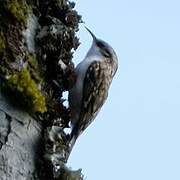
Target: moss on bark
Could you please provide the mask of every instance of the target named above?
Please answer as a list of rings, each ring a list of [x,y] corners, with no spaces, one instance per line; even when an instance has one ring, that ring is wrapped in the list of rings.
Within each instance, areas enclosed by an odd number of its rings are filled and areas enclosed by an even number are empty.
[[[44,130],[44,136],[43,143],[45,144],[44,151],[44,162],[42,165],[43,172],[40,172],[40,175],[43,180],[58,179],[64,179],[81,180],[82,176],[80,171],[72,171],[65,167],[69,153],[68,149],[69,147],[68,135],[64,134],[64,128],[69,128],[70,117],[68,108],[63,105],[64,100],[62,97],[63,92],[69,90],[73,85],[75,81],[74,65],[72,61],[73,53],[79,45],[79,40],[76,35],[81,18],[74,9],[75,4],[66,0],[0,0],[0,78],[1,86],[12,102],[17,102],[18,105],[33,115],[37,121],[41,120]],[[51,168],[44,168],[48,163]],[[52,140],[52,133],[56,137]],[[54,127],[59,130],[54,132]],[[2,76],[3,81],[1,81]]]

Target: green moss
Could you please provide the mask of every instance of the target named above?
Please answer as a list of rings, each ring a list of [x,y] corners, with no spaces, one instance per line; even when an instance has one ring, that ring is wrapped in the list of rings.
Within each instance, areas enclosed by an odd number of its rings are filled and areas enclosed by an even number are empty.
[[[33,79],[32,79],[30,74],[28,70],[27,69],[23,69],[18,73],[9,77],[7,83],[7,88],[12,90],[16,95],[16,96],[23,105],[34,112],[40,112],[42,113],[46,111],[46,105],[45,98],[42,94],[40,90],[38,89],[37,85]]]
[[[30,8],[26,2],[26,0],[9,0],[7,5],[9,10],[14,17],[20,22],[24,22],[22,23],[26,24],[28,15],[30,11]]]
[[[0,31],[0,53],[1,53],[5,50],[6,46],[6,44],[5,41],[6,43],[4,35],[2,31]]]
[[[28,62],[30,65],[31,66],[36,69],[37,69],[38,65],[38,63],[36,57],[32,55],[29,55],[28,58]]]
[[[38,66],[38,62],[35,56],[33,55],[28,55],[27,59],[28,65],[28,69],[32,77],[37,83],[41,83],[42,81],[42,79],[39,74]]]

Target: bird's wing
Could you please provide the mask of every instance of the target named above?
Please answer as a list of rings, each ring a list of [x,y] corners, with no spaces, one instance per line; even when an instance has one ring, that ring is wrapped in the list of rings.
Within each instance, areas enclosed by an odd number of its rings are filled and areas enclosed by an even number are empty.
[[[87,120],[95,114],[103,104],[105,100],[107,97],[107,90],[105,90],[106,82],[105,75],[104,62],[96,61],[89,66],[89,67],[85,76],[83,86],[83,94],[81,107],[82,109],[80,115],[84,120],[84,121]],[[85,115],[86,113],[86,117]]]
[[[82,99],[81,110],[78,122],[77,121],[72,131],[72,136],[76,136],[76,139],[93,120],[96,116],[99,111],[107,98],[108,95],[109,83],[106,72],[107,70],[107,63],[103,61],[104,62],[98,61],[94,61],[94,62],[90,64],[85,75],[83,85],[83,94]]]

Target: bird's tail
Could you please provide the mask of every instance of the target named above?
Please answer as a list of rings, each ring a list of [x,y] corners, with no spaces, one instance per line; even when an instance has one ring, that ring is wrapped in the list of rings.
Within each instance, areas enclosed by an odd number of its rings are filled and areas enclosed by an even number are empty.
[[[81,128],[79,127],[79,123],[76,123],[72,128],[71,134],[70,135],[70,139],[69,143],[70,151],[71,153],[71,151],[74,146],[76,142],[76,141],[80,135],[81,133]]]

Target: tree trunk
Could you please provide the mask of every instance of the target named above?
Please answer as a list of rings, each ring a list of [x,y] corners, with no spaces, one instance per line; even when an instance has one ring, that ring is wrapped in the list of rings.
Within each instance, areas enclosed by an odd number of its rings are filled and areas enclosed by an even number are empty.
[[[0,92],[0,180],[14,180],[37,179],[38,168],[38,164],[42,158],[43,151],[42,150],[42,128],[41,124],[36,121],[25,112],[18,109],[10,103],[3,97]]]
[[[78,30],[78,25],[81,21],[81,18],[74,9],[75,4],[71,3],[67,0],[0,0],[0,180],[36,180],[49,180],[53,179],[62,180],[83,180],[80,170],[74,171],[68,169],[65,165],[69,156],[69,146],[68,135],[64,133],[64,128],[69,128],[69,109],[63,105],[62,93],[69,90],[72,87],[75,80],[74,70],[74,66],[72,61],[73,51],[77,49],[79,42],[75,34]]]

